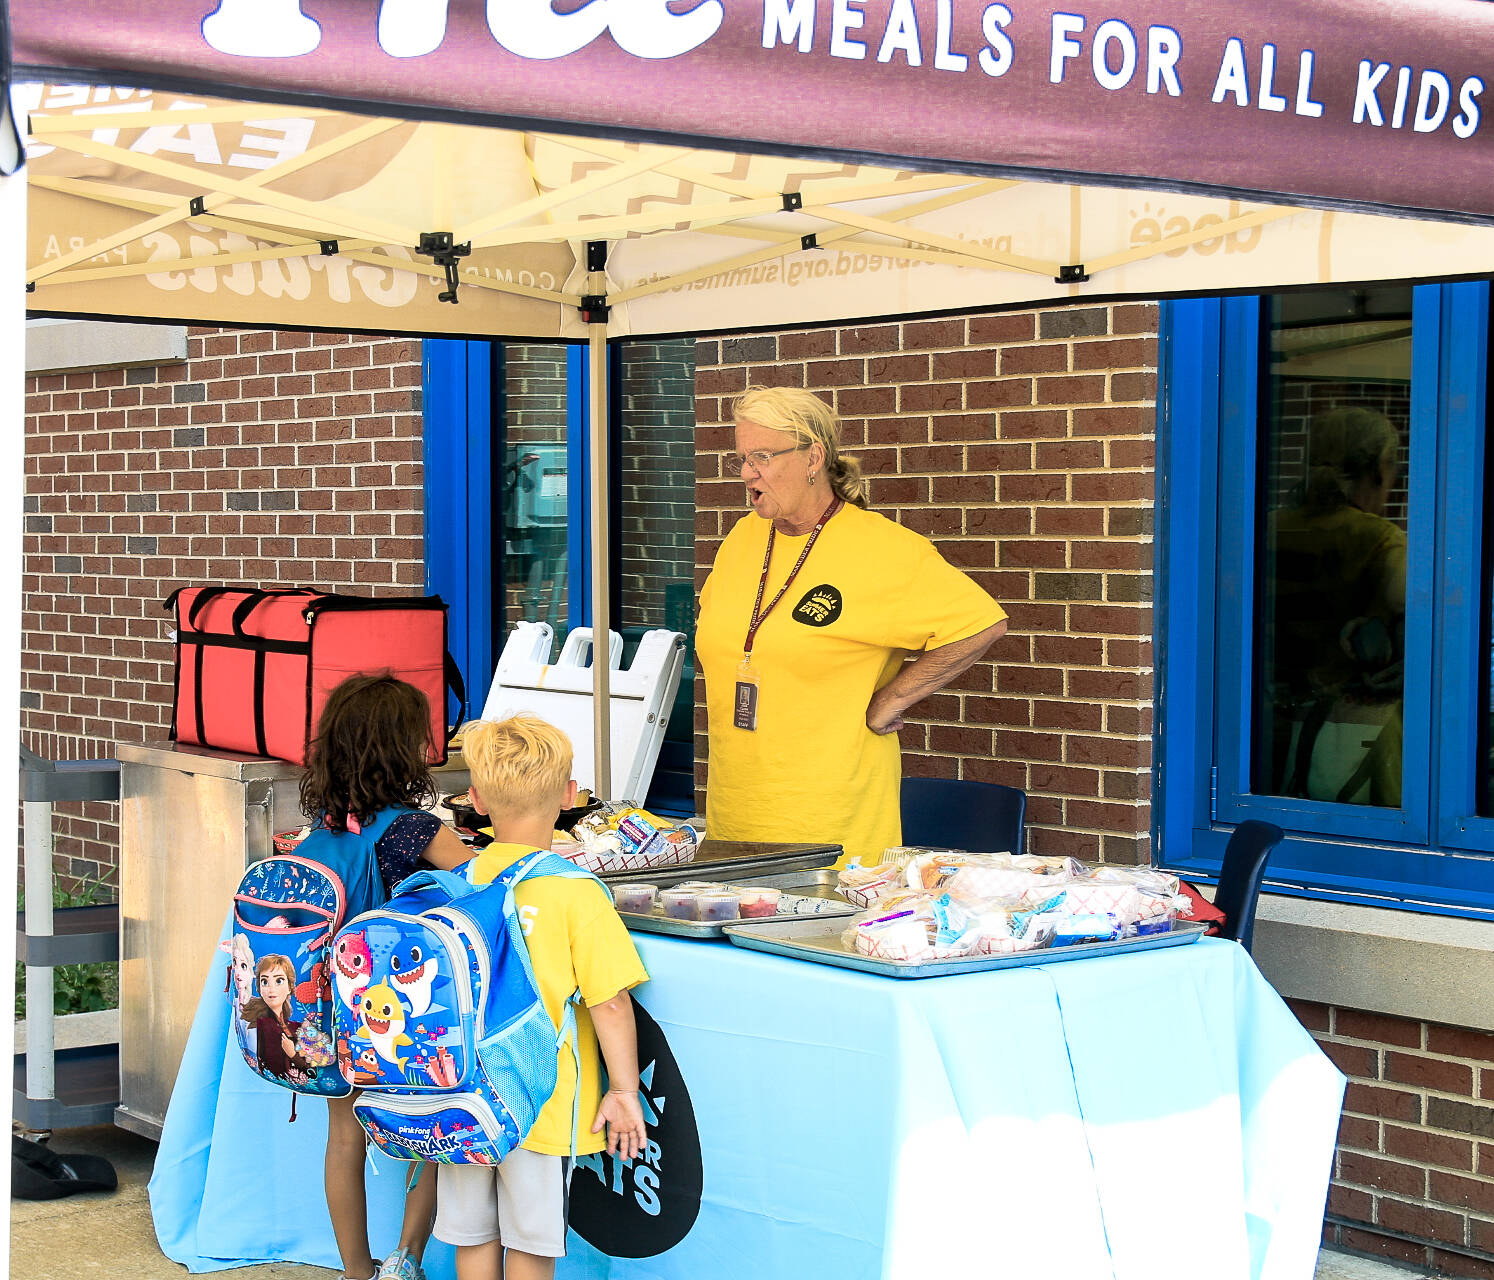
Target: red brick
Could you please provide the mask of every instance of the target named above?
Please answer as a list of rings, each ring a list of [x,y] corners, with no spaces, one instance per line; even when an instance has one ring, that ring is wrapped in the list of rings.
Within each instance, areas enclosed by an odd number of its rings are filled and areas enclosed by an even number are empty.
[[[1157,361],[1157,343],[1155,338],[1128,338],[1118,340],[1076,341],[1072,344],[1074,369],[1108,369],[1155,366]]]
[[[1334,1033],[1341,1037],[1373,1041],[1389,1045],[1417,1048],[1422,1047],[1422,1024],[1404,1019],[1347,1009],[1336,1009],[1335,1014]]]
[[[1032,339],[1036,334],[1036,318],[1031,312],[1015,312],[972,317],[969,322],[969,341],[973,344],[1018,342]]]
[[[1415,1236],[1421,1239],[1462,1245],[1467,1221],[1464,1215],[1386,1197],[1378,1200],[1376,1225]]]
[[[1424,1198],[1427,1176],[1425,1169],[1352,1151],[1341,1152],[1339,1160],[1339,1178],[1344,1182],[1407,1197]]]
[[[1386,1153],[1408,1161],[1467,1171],[1474,1169],[1474,1143],[1468,1140],[1422,1129],[1386,1124],[1383,1129],[1383,1146]],[[1494,1172],[1494,1164],[1480,1163],[1479,1173],[1486,1175]]]
[[[1329,1029],[1330,1015],[1330,1006],[1319,1003],[1292,998],[1287,998],[1285,1002],[1305,1028],[1313,1032],[1325,1032]]]
[[[1473,1070],[1465,1064],[1397,1052],[1386,1052],[1383,1077],[1387,1080],[1422,1088],[1471,1097],[1473,1090]]]
[[[1484,1215],[1494,1215],[1494,1183],[1487,1179],[1469,1177],[1433,1169],[1429,1174],[1429,1199],[1456,1208],[1466,1209]]]
[[[1428,1024],[1427,1029],[1426,1048],[1428,1052],[1494,1063],[1494,1035],[1487,1033],[1440,1025]]]
[[[1062,343],[1051,343],[1042,345],[1024,346],[1008,346],[1001,349],[1000,371],[1003,376],[1018,374],[1053,373],[1067,370],[1069,366],[1069,347]]]
[[[1351,1081],[1347,1084],[1343,1107],[1345,1112],[1417,1124],[1423,1119],[1422,1100],[1417,1094],[1399,1090],[1373,1086]]]
[[[1341,1148],[1355,1149],[1368,1152],[1377,1152],[1380,1148],[1380,1137],[1381,1125],[1377,1121],[1365,1118],[1346,1115],[1341,1118],[1338,1132],[1337,1145]]]

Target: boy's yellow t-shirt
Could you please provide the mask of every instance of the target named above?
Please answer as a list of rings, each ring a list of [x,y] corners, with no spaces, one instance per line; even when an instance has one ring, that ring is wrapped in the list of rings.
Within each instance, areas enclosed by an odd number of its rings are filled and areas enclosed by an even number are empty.
[[[585,1006],[595,1005],[648,980],[647,972],[606,890],[590,880],[543,877],[519,883],[514,893],[541,998],[559,1033],[567,999],[579,988]],[[576,1061],[569,1041],[559,1049],[557,1087],[521,1147],[542,1154],[569,1156],[572,1150],[573,1101],[576,1091]],[[602,1095],[600,1050],[592,1020],[585,1007],[576,1008],[576,1032],[581,1064],[579,1121],[575,1150],[580,1155],[604,1150],[607,1135],[590,1133]],[[535,852],[533,847],[495,842],[477,854],[470,871],[474,883],[487,884],[518,860]]]
[[[758,672],[757,729],[734,727],[734,695],[747,630],[760,581],[770,522],[749,513],[725,537],[701,594],[695,649],[705,677],[709,732],[706,830],[711,837],[728,840],[839,843],[849,856],[875,862],[886,848],[900,843],[899,787],[901,775],[898,736],[873,734],[864,723],[872,694],[892,680],[908,655],[969,638],[1007,617],[1004,610],[975,580],[946,561],[930,540],[876,513],[847,505],[828,521],[790,588],[757,631],[751,662]],[[765,608],[785,582],[809,537],[777,535],[762,602]]]

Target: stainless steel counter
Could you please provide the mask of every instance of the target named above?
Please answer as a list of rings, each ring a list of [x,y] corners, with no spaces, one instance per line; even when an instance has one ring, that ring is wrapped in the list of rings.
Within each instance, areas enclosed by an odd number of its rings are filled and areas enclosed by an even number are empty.
[[[305,825],[299,807],[300,767],[285,762],[166,743],[118,747],[121,770],[120,841],[121,865],[121,1020],[119,1125],[155,1139],[159,1134],[191,1023],[233,892],[246,866],[271,854],[273,833]],[[434,771],[442,795],[463,790],[470,784],[464,762],[456,756]]]

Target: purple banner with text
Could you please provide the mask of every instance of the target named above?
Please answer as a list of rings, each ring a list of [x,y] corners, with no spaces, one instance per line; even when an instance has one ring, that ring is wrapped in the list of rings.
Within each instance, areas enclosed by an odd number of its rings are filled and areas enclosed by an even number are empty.
[[[17,75],[344,104],[395,114],[440,115],[704,140],[732,147],[838,154],[926,166],[1235,192],[1284,200],[1494,219],[1494,5],[1477,0],[1272,0],[1272,4],[1186,0],[1164,5],[1108,0],[1093,5],[955,0],[486,0],[68,0],[9,0]]]

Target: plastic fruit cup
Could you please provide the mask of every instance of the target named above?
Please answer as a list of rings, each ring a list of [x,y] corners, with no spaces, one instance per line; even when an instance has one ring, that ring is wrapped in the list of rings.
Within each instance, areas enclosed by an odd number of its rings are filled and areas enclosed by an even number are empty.
[[[739,912],[742,919],[770,917],[776,915],[781,889],[765,887],[744,887],[738,890]]]
[[[699,893],[698,900],[701,920],[710,922],[734,920],[739,918],[738,896],[734,891]]]
[[[670,918],[685,920],[699,920],[701,916],[700,895],[693,889],[676,889],[664,889],[659,896],[665,915]]]
[[[641,883],[616,884],[612,888],[614,903],[618,911],[639,914],[648,914],[652,912],[657,895],[657,887],[651,884]]]

